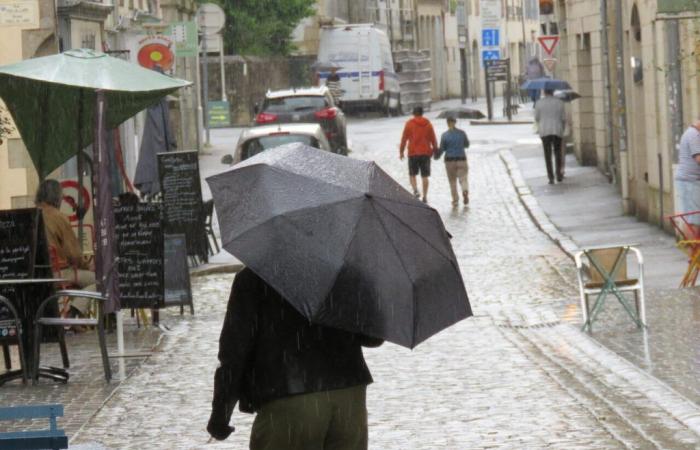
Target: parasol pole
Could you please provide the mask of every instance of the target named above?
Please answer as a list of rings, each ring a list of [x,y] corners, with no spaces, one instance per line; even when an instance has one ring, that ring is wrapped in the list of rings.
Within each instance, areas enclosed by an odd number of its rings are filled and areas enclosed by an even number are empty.
[[[77,121],[78,119],[77,151],[76,155],[77,161],[77,179],[78,183],[77,204],[78,230],[78,240],[83,250],[84,234],[83,228],[84,218],[83,210],[84,208],[82,192],[84,180],[83,173],[84,170],[83,165],[82,149],[83,115],[84,89],[79,90],[79,96],[78,100],[79,104]]]
[[[94,195],[94,212],[97,242],[95,260],[96,279],[98,284],[98,290],[106,299],[104,313],[117,312],[120,310],[117,285],[118,276],[117,269],[117,259],[113,239],[115,235],[109,164],[106,145],[107,134],[106,125],[106,103],[104,91],[97,90],[95,109],[95,137],[93,147],[94,152],[92,160],[93,169],[92,174]],[[118,341],[123,343],[123,326]],[[123,354],[125,349],[120,348],[118,353]]]

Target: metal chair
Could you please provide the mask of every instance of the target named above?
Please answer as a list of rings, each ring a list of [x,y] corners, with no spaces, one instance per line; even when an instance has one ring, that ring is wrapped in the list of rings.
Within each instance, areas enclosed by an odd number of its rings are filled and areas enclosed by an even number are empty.
[[[593,323],[602,309],[607,296],[612,295],[616,298],[639,328],[646,327],[645,302],[643,272],[643,256],[637,248],[631,245],[607,246],[585,248],[575,254],[575,260],[577,271],[584,323],[582,329],[591,331]],[[638,278],[629,278],[627,274],[627,257],[630,251],[636,256],[638,267]],[[634,292],[635,310],[634,312],[623,294],[627,292]],[[596,296],[592,309],[590,307],[589,298],[592,294]],[[584,259],[588,264],[584,266]]]
[[[667,217],[673,227],[676,231],[679,238],[676,246],[688,255],[688,266],[679,287],[690,287],[695,286],[700,270],[700,226],[693,223],[697,221],[700,211],[694,211],[673,215]]]
[[[17,334],[16,338],[17,342],[23,383],[27,382],[29,378],[26,362],[24,357],[25,353],[24,354],[23,333],[21,323],[18,313],[10,301],[0,294],[0,306],[6,307],[12,316]],[[7,343],[3,343],[3,350],[6,368],[9,372],[11,368],[11,363],[9,351],[9,346]]]
[[[105,376],[107,381],[111,381],[111,371],[106,344],[104,321],[104,311],[103,309],[106,298],[98,293],[86,291],[70,290],[58,291],[43,301],[37,310],[35,317],[34,350],[34,384],[38,383],[39,364],[40,360],[41,334],[42,327],[48,326],[53,327],[58,327],[62,330],[65,326],[95,326],[97,331]],[[73,298],[85,298],[93,301],[97,314],[97,318],[76,318],[44,317],[44,311],[50,303],[64,297]]]

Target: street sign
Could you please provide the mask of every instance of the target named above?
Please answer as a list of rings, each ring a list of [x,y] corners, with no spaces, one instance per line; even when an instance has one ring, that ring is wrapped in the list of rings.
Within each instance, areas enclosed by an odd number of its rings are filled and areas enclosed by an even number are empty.
[[[197,11],[197,23],[202,34],[207,35],[217,34],[223,27],[225,23],[225,13],[219,5],[212,3],[205,3],[200,6]]]
[[[231,122],[229,104],[227,101],[208,101],[208,123],[210,127],[215,128],[229,127]]]
[[[500,50],[496,49],[492,50],[482,50],[482,61],[499,60],[500,58]]]
[[[481,29],[497,29],[501,27],[501,20],[502,6],[500,1],[488,0],[480,0]]]
[[[197,36],[197,24],[193,21],[189,21],[187,22],[178,22],[170,24],[166,33],[168,35],[169,35],[174,43],[175,57],[195,57],[197,54],[198,43]]]
[[[493,60],[486,60],[485,63],[487,81],[508,81],[509,65],[509,59],[495,59]]]
[[[559,36],[542,36],[538,38],[538,39],[546,54],[551,56],[553,53],[560,39]]]
[[[498,47],[500,44],[500,29],[482,29],[482,47]]]
[[[549,58],[551,59],[544,59],[543,64],[544,62],[544,65],[550,73],[553,73],[555,68],[556,68],[557,59]]]

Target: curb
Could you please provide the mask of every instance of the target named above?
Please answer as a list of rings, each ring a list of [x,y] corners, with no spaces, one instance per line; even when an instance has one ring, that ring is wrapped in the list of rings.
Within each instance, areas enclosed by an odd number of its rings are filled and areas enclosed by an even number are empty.
[[[222,263],[220,264],[207,264],[190,270],[190,277],[194,278],[199,277],[215,274],[231,274],[240,272],[245,266],[240,263]]]
[[[573,260],[575,253],[579,252],[579,247],[570,236],[563,234],[551,221],[540,205],[522,176],[516,159],[511,150],[509,149],[499,151],[499,156],[505,165],[510,178],[517,193],[520,201],[537,227],[553,241],[568,256]]]
[[[498,120],[491,121],[487,121],[473,120],[469,122],[471,126],[487,126],[510,125],[532,125],[534,122],[531,120],[524,120],[520,121],[516,120],[510,121],[496,121]]]

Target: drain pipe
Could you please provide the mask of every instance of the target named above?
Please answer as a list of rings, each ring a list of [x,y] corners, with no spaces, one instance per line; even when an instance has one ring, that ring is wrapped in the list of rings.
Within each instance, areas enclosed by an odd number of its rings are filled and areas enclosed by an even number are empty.
[[[670,131],[671,143],[671,151],[669,154],[669,161],[672,161],[674,166],[678,163],[679,155],[679,145],[681,137],[684,131],[683,114],[682,79],[681,70],[679,24],[678,19],[673,19],[666,22],[666,40],[667,44],[666,53],[667,62],[669,69],[667,84],[668,94],[668,106],[671,118],[671,126]],[[663,208],[663,196],[664,194],[663,185],[660,185],[660,204]],[[659,172],[663,170],[661,153],[659,155]],[[660,219],[661,225],[663,228],[663,209],[660,210]]]
[[[617,99],[618,135],[620,173],[618,181],[621,187],[623,203],[623,209],[626,214],[630,213],[630,204],[629,185],[628,166],[629,162],[628,153],[626,93],[624,63],[624,50],[623,15],[622,0],[615,0],[616,32],[616,52],[615,59],[616,63]]]
[[[611,78],[610,61],[610,52],[608,26],[608,19],[609,17],[607,0],[601,0],[600,12],[601,20],[601,40],[602,54],[602,74],[605,88],[604,103],[609,119],[610,125],[612,125],[614,115],[614,111],[612,103]],[[615,184],[615,162],[613,142],[613,126],[608,126],[606,136],[608,181]]]

